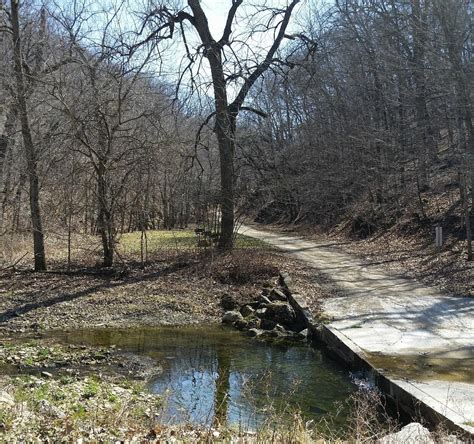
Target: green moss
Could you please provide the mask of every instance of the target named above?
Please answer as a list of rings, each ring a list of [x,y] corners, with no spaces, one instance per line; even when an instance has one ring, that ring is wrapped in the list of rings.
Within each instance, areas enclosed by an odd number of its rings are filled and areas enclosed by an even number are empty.
[[[71,409],[73,413],[73,418],[79,420],[84,419],[87,415],[87,411],[84,405],[78,403],[71,406]]]
[[[38,358],[39,360],[43,360],[47,359],[50,355],[51,353],[49,349],[47,348],[40,348],[38,352]]]
[[[107,400],[110,402],[115,404],[116,403],[119,401],[119,397],[116,394],[109,392],[107,396]]]
[[[407,378],[420,381],[431,380],[456,381],[459,382],[471,382],[473,378],[474,357],[469,357],[455,358],[434,353],[422,355],[388,355],[376,353],[365,353],[368,360],[374,367],[382,370],[385,374],[400,378]]]
[[[59,379],[59,382],[63,385],[68,385],[74,382],[74,378],[73,378],[69,375],[61,375]]]

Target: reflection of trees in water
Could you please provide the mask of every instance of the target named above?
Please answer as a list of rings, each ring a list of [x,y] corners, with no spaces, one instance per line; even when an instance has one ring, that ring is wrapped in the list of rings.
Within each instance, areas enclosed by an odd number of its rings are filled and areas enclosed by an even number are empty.
[[[229,410],[231,383],[231,371],[232,357],[236,350],[230,347],[219,344],[210,344],[196,340],[191,347],[178,347],[167,350],[168,358],[175,357],[165,361],[164,374],[158,375],[150,384],[158,392],[166,388],[170,390],[168,401],[168,412],[171,420],[183,419],[188,421],[219,425],[227,424]]]
[[[332,402],[346,397],[351,390],[346,373],[324,358],[321,353],[309,347],[292,344],[270,344],[253,341],[239,334],[217,329],[163,329],[85,331],[68,335],[68,341],[108,345],[115,344],[123,351],[147,355],[157,360],[164,370],[149,382],[150,389],[168,399],[164,413],[165,421],[178,422],[188,421],[207,425],[231,423],[246,428],[252,428],[272,416],[281,418],[299,406],[312,416],[331,408]]]
[[[170,362],[169,375],[169,384],[174,386],[174,400],[188,415],[187,419],[201,422],[204,417],[206,423],[215,425],[224,424],[228,421],[239,422],[252,426],[260,422],[266,417],[291,411],[305,395],[300,385],[305,376],[305,361],[313,358],[312,353],[308,353],[306,349],[287,345],[276,346],[253,343],[252,350],[242,347],[231,347],[221,344],[201,343],[197,340],[193,347],[182,349],[179,358]],[[183,393],[183,378],[187,384],[188,393]]]
[[[230,376],[231,354],[231,349],[226,347],[217,347],[216,353],[217,361],[217,378],[215,383],[214,398],[214,416],[213,423],[217,426],[227,424],[227,418],[230,395]]]
[[[246,379],[242,387],[242,396],[244,396],[251,410],[255,412],[254,414],[257,421],[267,417],[273,417],[277,416],[281,417],[297,408],[298,391],[303,381],[295,375],[289,375],[282,373],[277,369],[268,368],[264,372],[253,375]]]

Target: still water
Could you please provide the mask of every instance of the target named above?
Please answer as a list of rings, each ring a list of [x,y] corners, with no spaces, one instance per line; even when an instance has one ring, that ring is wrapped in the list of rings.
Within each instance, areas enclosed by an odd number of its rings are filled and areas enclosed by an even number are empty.
[[[130,330],[126,329],[83,330],[60,333],[59,338],[68,343],[106,346],[115,345],[124,351],[147,356],[155,360],[162,369],[148,380],[148,387],[151,392],[165,396],[167,400],[163,419],[170,423],[187,421],[197,424],[225,423],[245,427],[253,427],[276,416],[280,418],[288,417],[296,410],[301,411],[305,419],[318,419],[327,414],[333,416],[334,425],[340,427],[345,423],[347,408],[340,406],[355,389],[350,380],[348,372],[316,349],[304,343],[268,343],[256,341],[237,331],[218,326],[206,327],[173,327]]]

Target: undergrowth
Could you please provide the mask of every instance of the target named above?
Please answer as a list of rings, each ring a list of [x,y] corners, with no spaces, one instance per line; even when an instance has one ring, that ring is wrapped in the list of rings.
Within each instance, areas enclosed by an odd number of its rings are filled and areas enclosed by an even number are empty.
[[[168,425],[160,421],[164,405],[162,397],[145,393],[143,384],[126,380],[108,381],[94,377],[80,378],[64,375],[56,379],[47,379],[26,375],[11,378],[4,387],[3,400],[6,393],[15,403],[0,403],[0,442],[80,442],[113,442],[118,441],[139,442],[186,442],[285,443],[339,442],[345,440],[361,442],[371,442],[396,429],[397,425],[384,411],[382,399],[378,392],[359,392],[347,400],[352,409],[347,429],[335,429],[330,416],[319,421],[307,420],[301,412],[295,411],[290,415],[283,417],[274,412],[255,430],[247,430],[237,426],[216,425],[205,427],[188,424]]]

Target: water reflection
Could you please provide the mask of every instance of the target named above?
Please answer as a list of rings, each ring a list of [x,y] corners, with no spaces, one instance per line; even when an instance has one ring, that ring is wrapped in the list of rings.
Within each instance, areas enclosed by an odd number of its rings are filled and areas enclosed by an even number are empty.
[[[125,351],[150,356],[159,362],[163,370],[149,380],[149,389],[168,398],[162,420],[169,422],[189,422],[199,424],[236,424],[246,428],[253,427],[277,414],[281,418],[299,408],[307,418],[319,418],[323,413],[335,411],[334,402],[345,400],[353,390],[347,372],[325,357],[317,350],[305,344],[266,344],[251,339],[238,332],[215,326],[208,328],[191,327],[132,330],[84,330],[60,334],[61,338],[68,342],[98,345],[116,345]],[[336,424],[342,425],[345,421],[344,412],[337,419]]]

